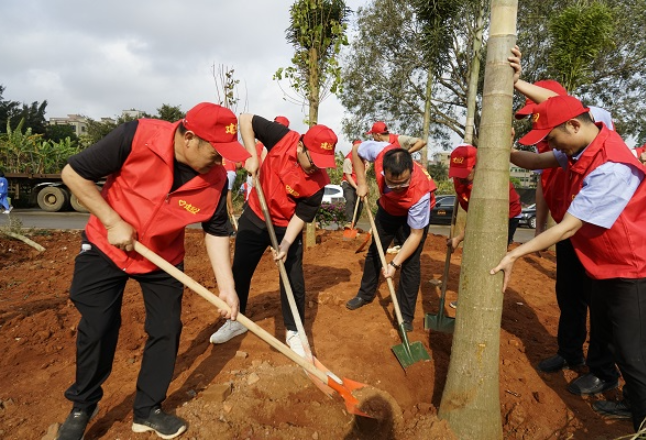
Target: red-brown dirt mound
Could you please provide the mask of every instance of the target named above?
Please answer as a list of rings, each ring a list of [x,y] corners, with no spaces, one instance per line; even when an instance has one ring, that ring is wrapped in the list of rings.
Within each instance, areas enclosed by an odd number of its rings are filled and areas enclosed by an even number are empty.
[[[208,338],[222,323],[212,305],[188,290],[183,303],[184,328],[175,375],[164,407],[187,419],[190,426],[183,439],[454,439],[446,423],[436,417],[447,372],[451,347],[451,335],[423,330],[424,313],[437,313],[439,289],[428,281],[441,278],[446,250],[444,237],[429,235],[422,259],[422,287],[410,342],[421,341],[431,355],[431,362],[413,364],[405,373],[390,348],[401,342],[393,324],[393,308],[384,283],[375,302],[352,313],[343,306],[358,290],[365,253],[354,254],[363,236],[351,242],[343,241],[341,232],[318,231],[320,244],[305,253],[304,263],[307,291],[306,327],[317,358],[336,374],[371,386],[356,392],[361,402],[381,416],[376,420],[364,420],[348,414],[341,398],[328,398],[304,375],[303,370],[249,332],[221,346],[209,345]],[[48,439],[70,411],[70,403],[62,396],[75,374],[75,337],[79,314],[67,298],[74,260],[81,243],[79,232],[44,232],[31,236],[48,250],[40,254],[21,242],[0,238],[0,387],[0,439]],[[500,393],[505,439],[607,439],[631,432],[630,421],[608,421],[593,413],[590,399],[568,394],[566,384],[582,372],[570,371],[552,374],[538,373],[535,364],[556,351],[555,333],[559,315],[553,291],[555,270],[553,253],[529,256],[516,264],[512,283],[505,296],[501,333]],[[143,304],[136,283],[127,287],[122,310],[123,325],[111,376],[106,383],[98,417],[91,422],[85,439],[157,438],[152,434],[133,434],[130,429],[136,378],[145,341]],[[282,341],[284,336],[278,289],[278,271],[267,251],[253,279],[248,316]],[[199,231],[187,232],[186,272],[207,288],[218,293]],[[457,299],[461,253],[453,255],[446,301]]]

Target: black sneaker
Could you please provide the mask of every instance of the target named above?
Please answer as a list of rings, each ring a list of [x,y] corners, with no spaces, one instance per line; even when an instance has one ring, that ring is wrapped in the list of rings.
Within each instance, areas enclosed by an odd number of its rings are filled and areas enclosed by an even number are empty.
[[[95,406],[84,409],[74,407],[59,429],[55,440],[82,440],[89,421],[98,414],[98,405],[93,405]]]
[[[153,408],[147,418],[140,418],[135,416],[133,422],[132,431],[136,433],[141,433],[150,431],[154,431],[158,436],[164,439],[171,439],[176,437],[186,431],[187,427],[186,421],[176,416],[163,412],[161,408]]]
[[[592,407],[595,411],[604,416],[609,418],[616,419],[628,419],[632,418],[632,413],[628,403],[626,399],[619,401],[600,400],[593,403]]]

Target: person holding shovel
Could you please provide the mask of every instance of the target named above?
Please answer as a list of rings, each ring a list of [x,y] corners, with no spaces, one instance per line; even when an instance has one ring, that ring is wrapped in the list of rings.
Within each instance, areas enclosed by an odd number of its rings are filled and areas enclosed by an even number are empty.
[[[275,259],[283,260],[300,317],[303,319],[305,310],[305,287],[302,264],[303,251],[301,233],[306,223],[313,221],[320,207],[324,193],[324,187],[331,181],[325,168],[335,168],[335,150],[338,139],[335,133],[324,125],[313,125],[303,136],[278,122],[270,121],[257,115],[244,113],[240,117],[240,130],[245,147],[252,156],[245,164],[247,171],[255,177],[258,171],[258,159],[255,149],[255,137],[263,143],[268,152],[262,164],[257,182],[262,186],[279,246]],[[244,210],[239,222],[239,229],[236,237],[233,266],[233,274],[240,301],[240,311],[245,314],[253,274],[265,251],[271,243],[270,233],[267,227],[257,191],[253,188],[248,203],[248,209]],[[298,333],[296,323],[288,302],[287,293],[281,279],[280,286],[283,317],[286,333],[286,342],[297,354],[306,355]],[[229,320],[210,337],[210,342],[215,344],[224,343],[236,336],[244,333],[248,330],[235,320]]]
[[[73,404],[73,409],[58,431],[57,440],[81,440],[89,421],[98,412],[98,403],[103,396],[102,384],[110,375],[121,322],[121,305],[126,282],[132,278],[140,284],[146,313],[145,330],[148,335],[134,397],[133,432],[153,431],[164,438],[175,438],[187,429],[187,423],[177,416],[164,412],[161,407],[172,379],[180,338],[183,285],[133,250],[136,239],[176,267],[183,269],[185,227],[200,221],[205,232],[205,242],[222,300],[228,304],[230,311],[220,310],[220,315],[236,319],[239,304],[230,267],[229,235],[231,230],[226,209],[227,179],[221,158],[236,162],[244,161],[249,155],[237,140],[237,119],[229,109],[205,101],[190,109],[182,120],[172,123],[158,120],[142,119],[122,124],[96,144],[69,159],[62,172],[63,181],[89,210],[91,215],[82,237],[81,252],[77,255],[69,297],[81,314],[77,337],[76,379],[64,394]],[[94,182],[108,175],[100,193]]]
[[[354,210],[357,199],[356,191],[357,185],[357,175],[352,162],[352,150],[344,157],[343,168],[343,174],[341,186],[343,190],[345,201],[345,221],[344,228],[351,228],[352,226],[353,217],[355,217]],[[360,200],[356,213],[355,223],[360,218],[363,208],[363,204]],[[352,143],[353,146],[361,143],[361,139],[355,139]],[[367,170],[369,163],[364,160],[364,170]]]
[[[353,158],[358,182],[357,195],[362,198],[368,195],[365,172],[361,166],[364,159],[374,164],[377,183],[380,193],[375,221],[376,232],[384,247],[390,245],[400,227],[404,229],[406,238],[400,250],[386,267],[382,266],[375,241],[371,244],[365,262],[361,285],[356,296],[346,303],[346,309],[356,310],[372,302],[376,294],[380,270],[385,277],[394,277],[397,270],[401,268],[397,298],[400,305],[404,329],[412,332],[416,304],[421,278],[420,257],[427,234],[430,221],[430,212],[434,202],[433,192],[437,189],[433,181],[423,168],[414,163],[410,152],[387,142],[367,141],[353,147]]]
[[[569,96],[555,96],[537,105],[532,116],[533,124],[532,130],[518,142],[525,145],[534,145],[545,139],[553,151],[540,154],[511,150],[512,162],[528,169],[542,169],[560,166],[567,171],[567,188],[571,202],[561,222],[505,255],[491,273],[504,272],[503,292],[508,285],[514,262],[520,257],[546,248],[563,239],[570,239],[577,255],[591,279],[590,312],[598,326],[598,343],[607,344],[615,354],[615,360],[626,382],[625,389],[632,413],[633,427],[637,432],[646,415],[646,322],[643,318],[643,306],[646,302],[646,220],[642,213],[646,197],[646,188],[643,183],[646,170],[617,134],[602,123],[593,122],[588,109],[576,98]]]

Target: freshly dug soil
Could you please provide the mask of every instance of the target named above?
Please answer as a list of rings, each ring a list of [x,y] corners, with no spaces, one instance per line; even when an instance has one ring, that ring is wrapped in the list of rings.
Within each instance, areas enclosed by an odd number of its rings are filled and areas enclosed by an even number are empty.
[[[431,355],[431,362],[416,363],[404,372],[390,348],[402,342],[393,324],[393,308],[384,282],[374,303],[355,311],[348,311],[343,304],[357,293],[365,253],[354,254],[363,237],[362,233],[352,242],[343,241],[341,231],[318,231],[319,244],[305,253],[304,264],[307,293],[306,328],[316,357],[336,375],[369,385],[353,392],[363,410],[379,416],[372,420],[348,414],[342,398],[325,396],[307,377],[304,371],[250,332],[218,347],[209,343],[209,337],[222,323],[214,307],[187,289],[183,304],[184,329],[174,378],[164,406],[190,422],[184,439],[453,439],[447,423],[436,416],[449,364],[452,335],[422,330],[424,313],[437,313],[439,288],[428,281],[442,278],[446,237],[429,235],[422,258],[422,287],[413,330],[408,341],[421,341]],[[80,246],[79,232],[36,232],[30,237],[48,249],[41,254],[21,242],[0,237],[0,391],[0,439],[51,439],[72,407],[62,393],[74,381],[76,327],[80,316],[67,297],[75,256]],[[584,371],[565,371],[551,374],[539,373],[534,365],[556,352],[556,331],[559,313],[553,290],[555,273],[554,254],[547,252],[522,259],[515,265],[513,281],[505,296],[501,330],[500,397],[505,439],[611,439],[631,432],[631,422],[602,419],[591,408],[592,401],[605,396],[582,398],[566,392],[566,385]],[[143,305],[137,284],[132,282],[125,291],[122,312],[123,323],[112,373],[105,386],[98,417],[91,422],[85,439],[153,439],[155,434],[135,434],[130,431],[135,385],[145,341]],[[253,278],[248,316],[280,340],[284,339],[278,284],[278,271],[267,251]],[[215,281],[199,231],[187,231],[186,273],[217,294]],[[461,254],[459,250],[453,257],[448,285],[447,302],[457,298]],[[614,390],[604,397],[616,398]]]

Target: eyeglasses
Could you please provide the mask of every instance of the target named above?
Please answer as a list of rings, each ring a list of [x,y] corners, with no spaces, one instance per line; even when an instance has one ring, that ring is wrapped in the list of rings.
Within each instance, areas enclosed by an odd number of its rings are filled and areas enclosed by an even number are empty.
[[[309,162],[311,168],[315,170],[319,168],[316,166],[311,158],[307,149],[305,149],[304,152]]]
[[[387,188],[392,190],[405,188],[410,186],[410,178],[408,181],[404,183],[391,185],[386,182],[386,184],[385,182]]]

